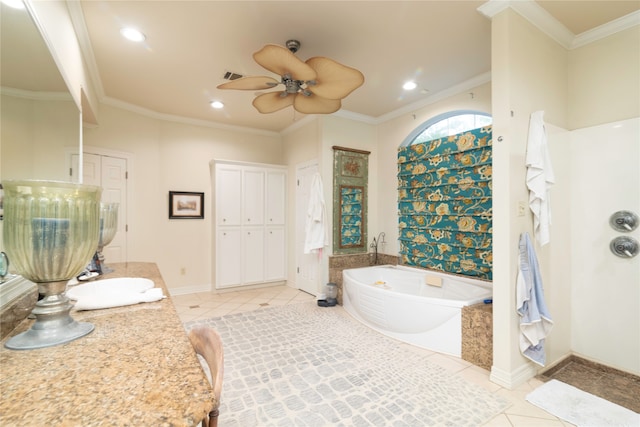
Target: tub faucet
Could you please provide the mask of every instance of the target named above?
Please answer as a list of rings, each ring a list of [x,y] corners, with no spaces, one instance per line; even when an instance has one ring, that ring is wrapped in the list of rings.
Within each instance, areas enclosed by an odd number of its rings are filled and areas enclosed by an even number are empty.
[[[382,232],[378,235],[377,239],[374,237],[369,247],[372,251],[373,259],[371,262],[371,254],[370,257],[370,264],[375,266],[378,262],[378,244],[382,244],[382,245],[386,244],[385,240],[385,234],[386,233]],[[382,246],[382,249],[384,249],[384,246]]]
[[[381,245],[381,250],[384,251],[384,245],[386,244],[385,237],[386,236],[384,232],[382,232],[378,235],[378,239],[377,243]]]

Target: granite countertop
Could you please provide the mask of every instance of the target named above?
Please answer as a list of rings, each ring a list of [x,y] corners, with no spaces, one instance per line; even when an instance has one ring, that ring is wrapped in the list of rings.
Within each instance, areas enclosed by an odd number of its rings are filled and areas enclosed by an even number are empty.
[[[100,310],[82,311],[71,310],[74,320],[92,322],[96,329],[87,336],[65,344],[41,349],[19,351],[6,349],[3,344],[8,338],[28,329],[34,320],[22,321],[1,343],[0,360],[0,426],[48,425],[81,426],[131,425],[174,426],[195,426],[215,404],[215,397],[170,298],[161,301]],[[144,277],[152,280],[168,296],[168,291],[156,265],[152,263],[121,263],[109,265],[116,271],[101,277],[105,279],[119,277]]]

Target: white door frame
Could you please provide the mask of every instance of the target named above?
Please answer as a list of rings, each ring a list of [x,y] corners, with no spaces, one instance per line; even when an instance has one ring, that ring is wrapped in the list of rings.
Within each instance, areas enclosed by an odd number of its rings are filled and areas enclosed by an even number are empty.
[[[134,206],[135,200],[132,189],[135,188],[134,183],[134,179],[135,175],[134,170],[134,155],[131,153],[108,149],[99,147],[84,145],[82,148],[82,153],[113,157],[124,158],[127,163],[127,188],[126,203],[127,207],[126,212],[126,216],[127,220],[125,236],[124,236],[126,248],[126,258],[129,259],[129,233],[128,226],[131,222],[131,212],[134,212]],[[78,152],[69,150],[67,153],[68,165],[72,165],[72,155]],[[79,172],[83,171],[81,167]]]

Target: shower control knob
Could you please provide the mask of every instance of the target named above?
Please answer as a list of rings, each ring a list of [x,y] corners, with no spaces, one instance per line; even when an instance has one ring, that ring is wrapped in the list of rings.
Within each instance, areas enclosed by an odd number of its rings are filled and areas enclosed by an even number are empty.
[[[639,248],[639,244],[637,240],[631,237],[621,236],[617,237],[611,241],[610,246],[611,251],[616,255],[623,258],[632,258],[637,255]]]
[[[612,214],[609,221],[612,228],[617,231],[624,232],[628,232],[632,231],[637,227],[639,222],[638,215],[630,211],[621,210]]]

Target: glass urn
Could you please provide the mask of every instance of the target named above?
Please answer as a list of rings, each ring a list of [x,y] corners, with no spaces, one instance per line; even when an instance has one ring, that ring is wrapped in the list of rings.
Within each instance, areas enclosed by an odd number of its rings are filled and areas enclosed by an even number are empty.
[[[101,187],[53,181],[3,181],[4,193],[4,211],[3,232],[5,248],[17,273],[38,285],[39,293],[44,296],[36,305],[32,312],[37,319],[30,329],[8,340],[5,345],[9,349],[25,350],[53,346],[71,341],[90,333],[95,327],[89,323],[76,321],[69,315],[72,305],[65,294],[68,281],[80,273],[94,254],[99,240],[99,224]]]
[[[99,240],[97,252],[100,267],[100,271],[105,274],[114,271],[105,265],[104,260],[105,258],[102,252],[105,246],[109,245],[117,233],[119,203],[100,203],[100,225]]]

